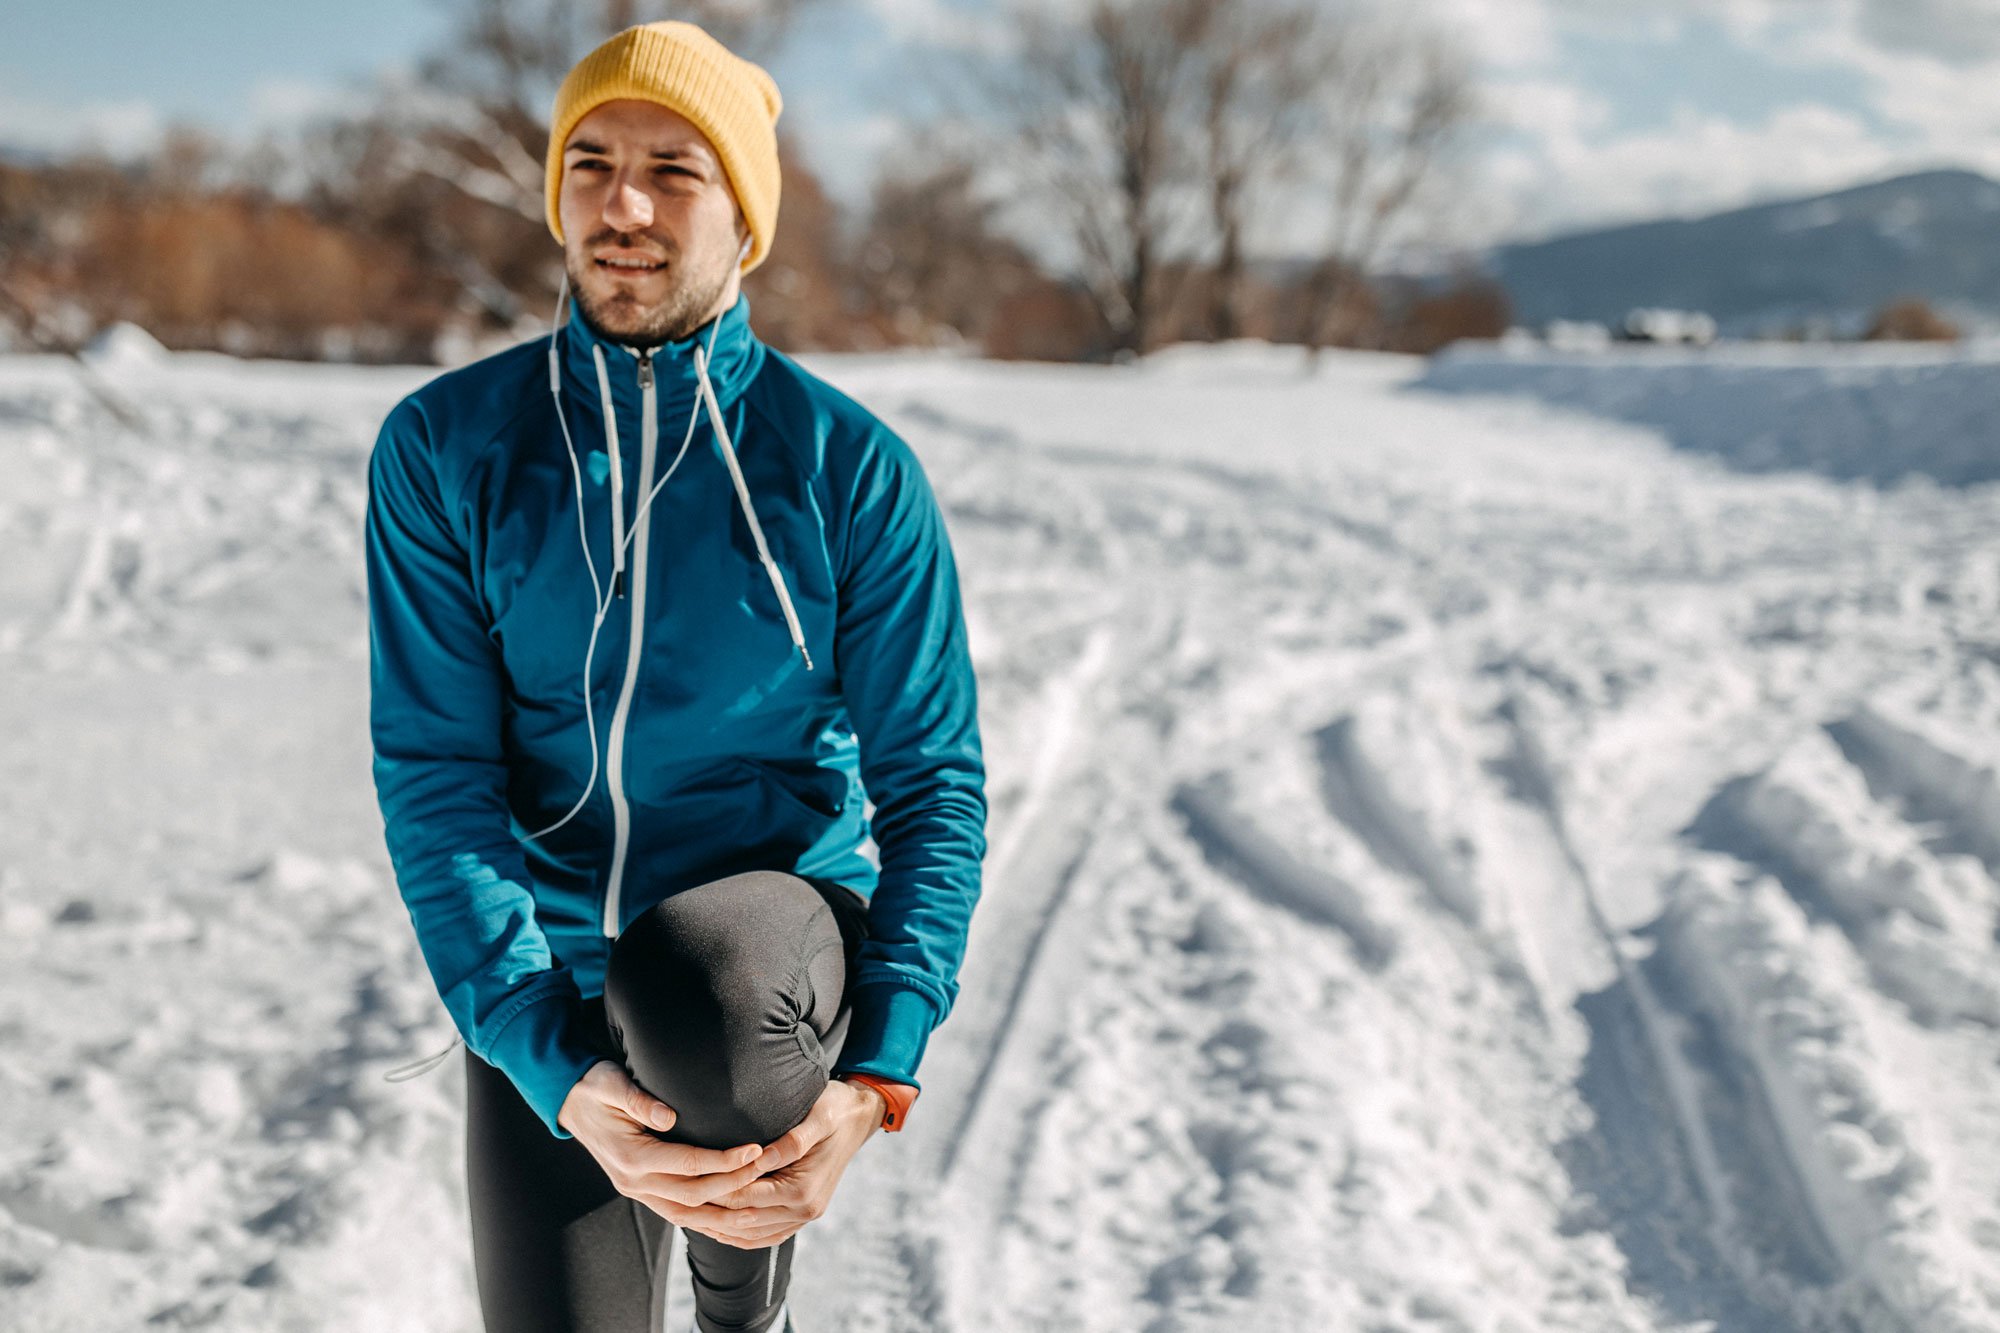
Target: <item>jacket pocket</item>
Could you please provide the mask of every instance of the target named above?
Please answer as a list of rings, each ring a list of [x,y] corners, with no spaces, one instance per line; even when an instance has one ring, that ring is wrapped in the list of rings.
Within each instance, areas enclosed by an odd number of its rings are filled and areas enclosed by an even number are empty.
[[[774,796],[795,806],[823,821],[833,820],[843,813],[847,804],[847,776],[840,771],[816,765],[781,765],[740,756],[736,762],[749,770]]]

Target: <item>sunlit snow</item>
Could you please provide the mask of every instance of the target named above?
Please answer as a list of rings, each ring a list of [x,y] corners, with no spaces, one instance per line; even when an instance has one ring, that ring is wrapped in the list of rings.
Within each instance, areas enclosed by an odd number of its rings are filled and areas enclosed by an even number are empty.
[[[1570,369],[1516,356],[1424,362],[1236,345],[1171,349],[1131,368],[1013,366],[925,356],[805,358],[914,444],[949,514],[977,665],[993,807],[985,886],[957,1010],[932,1043],[910,1131],[871,1140],[802,1244],[792,1306],[804,1331],[1251,1330],[1447,1333],[1994,1329],[2000,1299],[2000,484],[1941,485],[2000,452],[2000,364],[1724,359],[1668,385],[1631,357]],[[244,364],[115,337],[77,362],[0,357],[0,1326],[12,1329],[474,1330],[477,1322],[463,1194],[458,1063],[400,1084],[381,1074],[451,1039],[388,871],[368,774],[361,528],[366,452],[389,405],[434,372]],[[1729,449],[1738,427],[1880,462],[1817,475]]]

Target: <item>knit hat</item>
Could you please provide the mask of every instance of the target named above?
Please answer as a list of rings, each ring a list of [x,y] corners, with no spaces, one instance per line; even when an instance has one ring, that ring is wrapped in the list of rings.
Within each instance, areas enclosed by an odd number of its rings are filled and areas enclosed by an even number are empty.
[[[751,248],[740,264],[743,274],[755,269],[768,254],[777,223],[781,180],[774,125],[783,106],[777,84],[761,66],[736,56],[697,25],[682,21],[660,21],[627,28],[585,55],[566,76],[555,97],[546,163],[547,222],[558,243],[564,241],[558,209],[565,142],[579,120],[604,102],[628,98],[658,102],[683,116],[704,134],[717,153],[751,233]]]

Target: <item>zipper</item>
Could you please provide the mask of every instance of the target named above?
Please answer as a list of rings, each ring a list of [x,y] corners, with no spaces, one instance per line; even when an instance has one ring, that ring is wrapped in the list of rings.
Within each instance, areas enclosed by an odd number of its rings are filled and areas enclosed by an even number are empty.
[[[629,594],[629,641],[626,668],[610,729],[606,763],[606,777],[614,818],[614,847],[603,908],[602,935],[614,939],[620,931],[620,902],[623,872],[629,849],[631,818],[623,783],[625,733],[640,666],[644,635],[651,506],[646,506],[637,518],[632,535],[632,553],[626,567],[632,572]],[[642,392],[640,477],[637,494],[647,497],[652,491],[658,439],[652,348],[638,350],[638,383]]]

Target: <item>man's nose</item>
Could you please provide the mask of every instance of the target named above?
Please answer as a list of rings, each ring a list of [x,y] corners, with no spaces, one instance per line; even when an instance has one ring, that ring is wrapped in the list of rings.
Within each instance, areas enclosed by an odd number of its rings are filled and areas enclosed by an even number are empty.
[[[608,194],[602,215],[606,224],[619,231],[633,231],[650,226],[653,220],[653,209],[650,199],[644,191],[629,183],[621,183]]]

